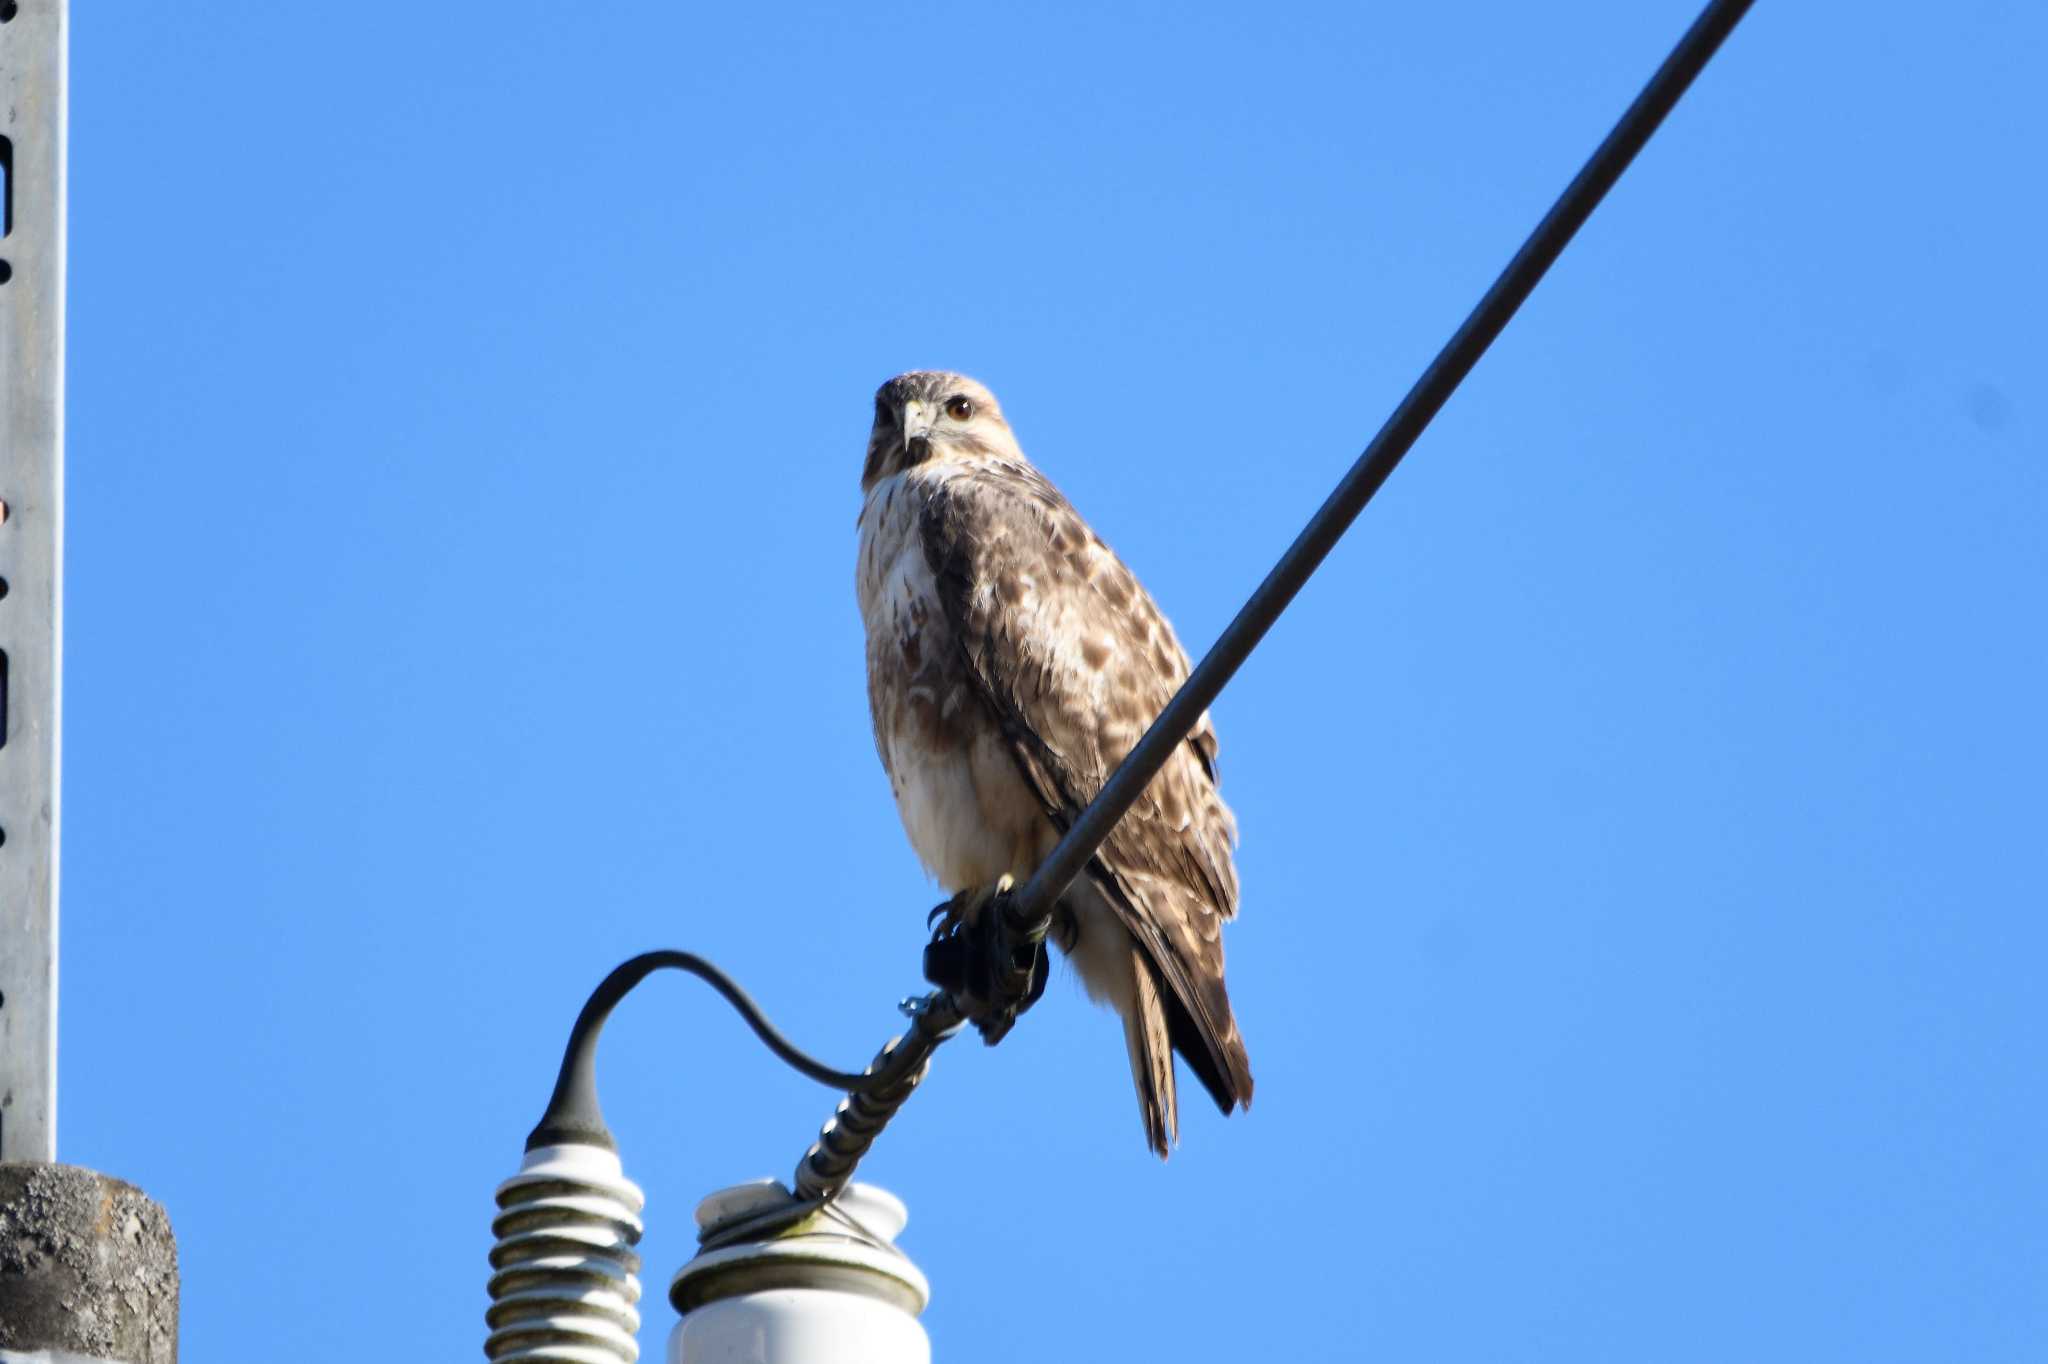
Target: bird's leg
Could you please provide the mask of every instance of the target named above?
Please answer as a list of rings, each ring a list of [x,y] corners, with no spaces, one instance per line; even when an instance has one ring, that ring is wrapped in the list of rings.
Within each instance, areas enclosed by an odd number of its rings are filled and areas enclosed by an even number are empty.
[[[1013,882],[1007,875],[992,886],[964,892],[934,909],[931,918],[938,926],[924,956],[926,980],[952,994],[990,1046],[1000,1041],[1020,1014],[1042,997],[1050,972],[1043,934],[1029,937],[1016,934],[1005,912]]]

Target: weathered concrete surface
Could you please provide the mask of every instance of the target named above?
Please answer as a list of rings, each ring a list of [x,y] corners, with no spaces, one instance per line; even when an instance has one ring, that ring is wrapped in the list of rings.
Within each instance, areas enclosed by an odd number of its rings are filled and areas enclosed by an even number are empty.
[[[176,1364],[179,1281],[173,1233],[166,1212],[138,1189],[124,1182],[77,1166],[0,1162],[0,1350],[68,1352],[121,1364]]]

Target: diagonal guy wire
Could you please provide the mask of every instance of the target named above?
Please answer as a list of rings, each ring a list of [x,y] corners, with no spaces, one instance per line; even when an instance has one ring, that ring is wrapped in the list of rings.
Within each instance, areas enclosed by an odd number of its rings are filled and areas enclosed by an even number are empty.
[[[1754,0],[1712,0],[1381,428],[1337,487],[1232,621],[1171,701],[1022,889],[995,905],[997,975],[1027,960],[1045,934],[1054,906],[1122,817],[1381,486],[1725,40]],[[942,990],[911,1004],[912,1030],[883,1048],[801,1160],[794,1180],[799,1199],[828,1199],[849,1181],[858,1162],[921,1078],[934,1048],[958,1030],[965,1017],[961,1003]],[[1020,984],[1008,1005],[1013,1015],[1023,992]]]

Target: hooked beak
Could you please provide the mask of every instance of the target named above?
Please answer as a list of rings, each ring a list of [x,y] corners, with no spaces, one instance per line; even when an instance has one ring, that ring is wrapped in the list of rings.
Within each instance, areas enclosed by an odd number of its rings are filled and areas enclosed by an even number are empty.
[[[911,462],[921,462],[930,456],[930,434],[933,424],[933,416],[924,401],[912,399],[905,403],[902,415],[902,425],[905,450]]]

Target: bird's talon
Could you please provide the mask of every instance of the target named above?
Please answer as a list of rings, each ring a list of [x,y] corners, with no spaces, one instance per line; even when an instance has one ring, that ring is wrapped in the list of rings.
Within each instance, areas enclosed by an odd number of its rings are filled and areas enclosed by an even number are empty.
[[[992,885],[960,892],[933,910],[927,923],[935,928],[924,955],[925,979],[951,995],[988,1044],[995,1045],[1043,994],[1050,967],[1044,941],[1016,937],[1010,927],[1003,904],[1013,892],[1014,879],[1005,875]]]

